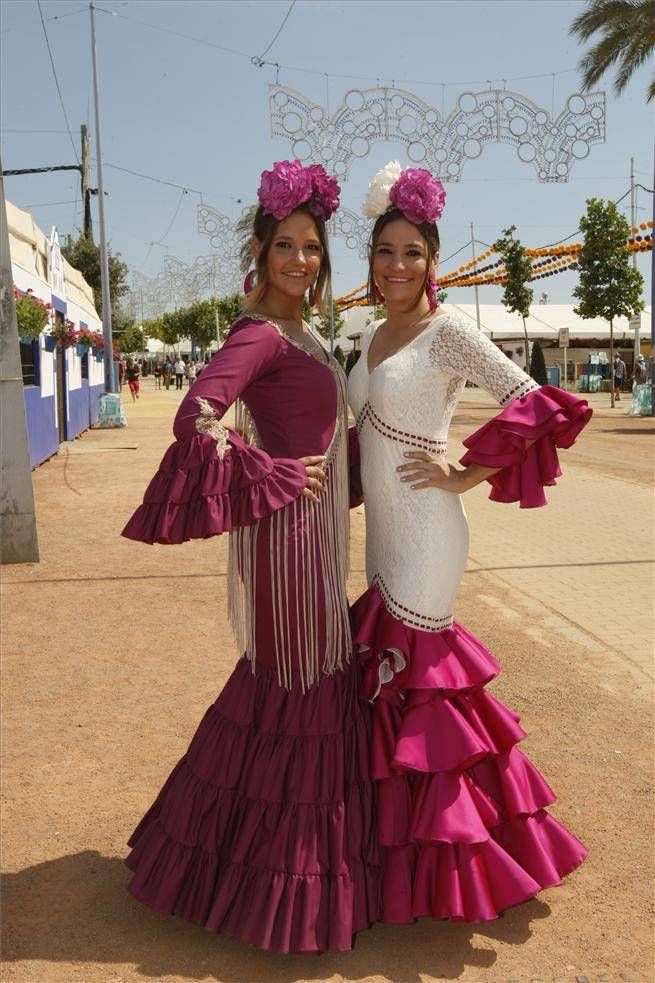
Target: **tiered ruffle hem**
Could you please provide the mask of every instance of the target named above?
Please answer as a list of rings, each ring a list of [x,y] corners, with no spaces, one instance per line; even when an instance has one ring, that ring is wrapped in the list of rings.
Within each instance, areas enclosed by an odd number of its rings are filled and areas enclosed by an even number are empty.
[[[187,439],[175,441],[167,450],[156,473],[145,492],[143,504],[139,506],[123,530],[122,536],[145,543],[178,544],[193,539],[208,538],[264,518],[298,498],[307,483],[306,469],[300,461],[290,458],[272,458],[264,451],[248,444],[235,431],[229,430],[229,447],[223,459],[218,456],[215,438],[208,434],[199,434]]]
[[[264,949],[288,953],[350,950],[354,935],[379,919],[380,863],[375,831],[372,783],[369,778],[368,753],[370,738],[369,708],[359,700],[360,668],[354,663],[331,676],[322,676],[319,683],[303,694],[298,685],[287,691],[279,685],[275,670],[258,666],[255,675],[247,659],[241,659],[224,689],[204,717],[188,749],[130,839],[131,852],[126,862],[135,873],[128,888],[135,898],[162,914],[177,914],[215,933],[223,933]]]
[[[576,395],[552,386],[543,386],[514,401],[463,442],[468,449],[459,462],[465,465],[476,464],[499,470],[487,479],[491,487],[490,499],[506,503],[519,502],[521,508],[541,507],[547,503],[543,488],[554,485],[562,473],[559,464],[557,449],[570,447],[592,416],[592,411],[585,400]],[[533,441],[526,450],[526,441]]]
[[[588,850],[545,810],[556,799],[553,791],[517,745],[526,736],[516,714],[483,688],[499,672],[499,665],[481,643],[459,624],[436,634],[407,627],[387,611],[377,588],[370,588],[354,606],[355,637],[364,667],[363,694],[374,702],[370,773],[378,789],[378,836],[383,858],[382,922],[407,923],[420,916],[477,922],[496,918],[503,909],[529,899],[544,888],[554,886],[583,862]]]

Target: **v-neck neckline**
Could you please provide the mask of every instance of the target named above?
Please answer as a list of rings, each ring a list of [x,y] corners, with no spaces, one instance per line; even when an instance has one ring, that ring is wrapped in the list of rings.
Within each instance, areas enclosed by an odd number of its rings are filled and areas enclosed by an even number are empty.
[[[370,348],[382,325],[386,319],[380,322],[371,337],[366,350],[366,365],[367,375],[369,380],[377,370],[383,365],[409,347],[421,337],[436,321],[442,317],[447,316],[448,312],[445,311],[432,317],[420,332],[395,351],[388,355],[371,369],[369,361]]]

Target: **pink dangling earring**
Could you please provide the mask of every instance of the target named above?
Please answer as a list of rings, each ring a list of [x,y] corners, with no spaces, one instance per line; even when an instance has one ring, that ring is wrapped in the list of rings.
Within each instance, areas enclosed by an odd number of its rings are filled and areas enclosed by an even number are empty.
[[[438,282],[434,273],[431,271],[426,288],[426,293],[431,314],[438,308]]]
[[[248,294],[253,290],[255,286],[256,276],[256,270],[252,268],[247,274],[244,280],[243,285],[243,290],[244,294]]]
[[[314,288],[314,285],[312,284],[309,289],[308,298],[309,305],[312,310],[315,306],[316,300]]]

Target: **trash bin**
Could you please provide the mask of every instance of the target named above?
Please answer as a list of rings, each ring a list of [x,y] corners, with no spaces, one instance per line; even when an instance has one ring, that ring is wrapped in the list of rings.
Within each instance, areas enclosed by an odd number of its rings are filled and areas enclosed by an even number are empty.
[[[555,387],[560,387],[560,371],[559,366],[555,365],[551,365],[546,367],[547,372],[548,384]]]

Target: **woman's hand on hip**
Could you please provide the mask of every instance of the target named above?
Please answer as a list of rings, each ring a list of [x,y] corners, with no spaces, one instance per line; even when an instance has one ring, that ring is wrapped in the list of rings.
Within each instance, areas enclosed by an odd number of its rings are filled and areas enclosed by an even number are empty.
[[[410,484],[412,490],[417,490],[425,488],[435,488],[456,494],[460,494],[468,489],[465,469],[459,469],[448,463],[443,457],[433,455],[425,451],[405,452],[405,457],[412,460],[396,468],[400,475],[400,480]]]
[[[309,498],[314,501],[318,502],[320,496],[324,490],[327,477],[326,473],[323,467],[325,460],[325,456],[308,456],[300,459],[300,461],[305,467],[308,478],[308,485],[302,490],[302,495]]]

